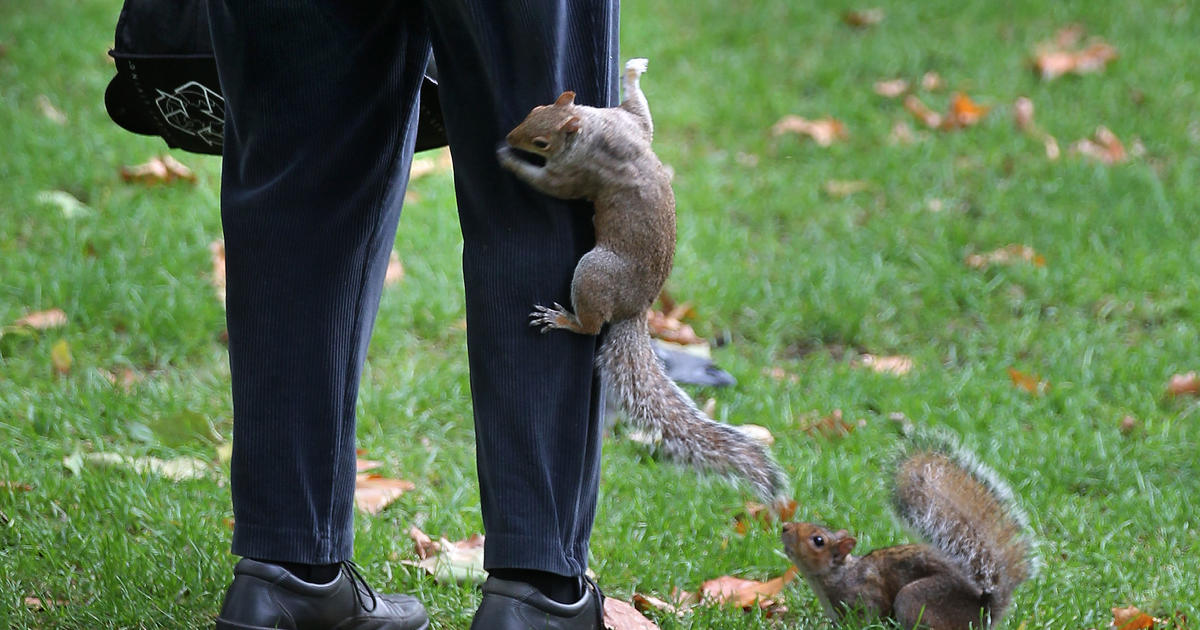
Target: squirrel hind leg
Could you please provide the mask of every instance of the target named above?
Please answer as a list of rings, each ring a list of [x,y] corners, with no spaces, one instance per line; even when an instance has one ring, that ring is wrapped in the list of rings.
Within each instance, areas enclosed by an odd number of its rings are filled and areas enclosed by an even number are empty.
[[[931,630],[967,630],[990,627],[992,620],[986,601],[977,589],[950,575],[938,574],[911,582],[899,590],[894,601],[892,615],[902,628],[927,628]]]

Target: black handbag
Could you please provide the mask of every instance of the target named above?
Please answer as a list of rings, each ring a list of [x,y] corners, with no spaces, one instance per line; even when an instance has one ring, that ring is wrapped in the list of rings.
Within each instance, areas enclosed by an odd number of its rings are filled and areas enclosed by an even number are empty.
[[[139,134],[161,136],[170,147],[197,153],[221,155],[223,141],[224,105],[212,48],[205,0],[125,0],[117,22],[113,49],[108,53],[114,58],[117,72],[105,91],[105,105],[111,119],[124,129]],[[437,88],[436,69],[431,61],[421,88],[416,151],[440,147],[447,144]]]

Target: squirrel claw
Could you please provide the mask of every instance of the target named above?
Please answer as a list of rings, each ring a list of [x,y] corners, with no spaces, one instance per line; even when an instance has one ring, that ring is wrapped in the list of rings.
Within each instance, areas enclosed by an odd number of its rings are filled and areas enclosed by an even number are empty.
[[[542,305],[534,305],[534,311],[529,314],[530,320],[529,325],[532,327],[540,327],[540,332],[544,334],[558,327],[558,318],[561,316],[564,309],[560,304],[555,303],[553,308]]]

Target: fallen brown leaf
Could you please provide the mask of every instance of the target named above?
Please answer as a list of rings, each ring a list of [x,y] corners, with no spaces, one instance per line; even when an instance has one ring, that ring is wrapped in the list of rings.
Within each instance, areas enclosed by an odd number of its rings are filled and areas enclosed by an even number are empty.
[[[1124,146],[1114,133],[1102,124],[1096,130],[1091,138],[1084,138],[1071,145],[1070,150],[1072,154],[1079,154],[1107,165],[1112,165],[1127,161],[1128,155]]]
[[[68,121],[66,114],[56,107],[45,94],[40,94],[36,97],[35,101],[39,111],[43,116],[55,124],[60,125],[65,125]]]
[[[1125,608],[1115,607],[1112,608],[1113,620],[1112,626],[1117,630],[1141,630],[1153,628],[1156,620],[1150,615],[1141,611],[1136,607],[1130,606]]]
[[[856,357],[851,364],[866,367],[878,373],[900,376],[908,374],[912,369],[914,364],[912,359],[906,356],[897,355],[891,356],[877,356],[869,354],[864,354]]]
[[[1032,64],[1035,72],[1042,80],[1049,81],[1067,74],[1075,74],[1079,75],[1100,72],[1119,56],[1115,47],[1100,39],[1096,39],[1083,49],[1075,49],[1084,32],[1081,27],[1072,27],[1060,31],[1054,42],[1040,44],[1035,51]]]
[[[128,367],[124,367],[114,372],[103,368],[98,368],[99,372],[109,383],[127,393],[131,391],[134,385],[144,380],[146,376]]]
[[[859,180],[829,180],[822,185],[822,189],[825,194],[834,198],[843,198],[866,190],[870,188],[870,182]]]
[[[65,605],[69,602],[59,599],[44,599],[36,597],[28,596],[23,599],[24,606],[33,612],[42,612],[52,607]]]
[[[648,324],[651,335],[662,340],[682,345],[695,345],[707,343],[703,338],[699,337],[691,326],[662,312],[651,309],[647,313]]]
[[[33,487],[27,483],[8,480],[0,480],[0,488],[6,489],[15,492],[27,492],[32,491]]]
[[[673,603],[653,596],[635,593],[632,597],[632,603],[637,610],[644,613],[652,610],[662,613],[671,614],[681,618],[695,605],[694,601],[690,603],[678,602]]]
[[[197,179],[191,170],[169,154],[152,157],[149,161],[138,165],[121,167],[120,172],[123,181],[150,184],[164,183],[179,180],[193,182]]]
[[[910,84],[907,80],[900,78],[895,79],[876,81],[873,86],[874,92],[879,95],[888,98],[896,98],[903,95],[909,91]]]
[[[882,9],[876,8],[871,9],[851,10],[843,13],[842,18],[843,22],[851,27],[862,28],[873,26],[881,22],[885,17],[885,13]]]
[[[483,566],[483,557],[485,537],[480,534],[475,534],[464,540],[452,541],[442,537],[436,542],[418,528],[411,527],[408,534],[414,541],[420,562],[403,561],[406,564],[422,568],[439,583],[447,583],[482,582],[486,575]]]
[[[786,585],[796,577],[798,571],[793,565],[782,576],[763,582],[725,575],[705,582],[700,586],[700,594],[703,601],[720,605],[729,605],[745,609],[757,607],[769,613],[780,612],[780,605],[772,599],[781,592]]]
[[[952,95],[951,100],[947,113],[943,115],[930,109],[920,98],[912,94],[908,95],[904,101],[904,106],[920,123],[932,129],[948,130],[956,130],[975,125],[983,119],[990,110],[990,107],[977,104],[964,93],[958,91]]]
[[[748,532],[751,524],[755,524],[764,531],[773,530],[776,522],[786,522],[791,520],[798,506],[797,502],[793,498],[778,502],[773,506],[755,502],[749,501],[744,504],[744,510],[734,516],[734,527],[737,532],[744,535]]]
[[[13,327],[24,328],[29,328],[37,330],[45,330],[64,326],[67,322],[67,316],[63,310],[56,308],[46,310],[33,312],[27,314],[16,320],[12,324]]]
[[[385,286],[393,285],[401,281],[404,276],[404,268],[400,260],[397,252],[393,250],[389,257],[389,262],[386,270],[384,282]]]
[[[1041,129],[1034,120],[1034,104],[1032,100],[1023,96],[1017,98],[1013,106],[1014,123],[1018,130],[1030,135],[1044,144],[1047,159],[1056,160],[1060,157],[1061,153],[1058,143],[1055,137]]]
[[[775,438],[768,428],[755,424],[734,425],[734,427],[752,440],[766,447],[772,446],[775,442]]]
[[[1192,396],[1200,395],[1200,373],[1194,371],[1190,371],[1186,373],[1172,375],[1167,386],[1167,393],[1173,396],[1193,395]]]
[[[374,474],[357,474],[356,479],[356,485],[354,497],[356,507],[365,513],[372,515],[377,514],[401,496],[406,492],[415,489],[415,484],[409,481],[393,479]]]
[[[811,437],[822,437],[828,439],[832,439],[844,437],[853,431],[857,427],[843,419],[843,412],[839,409],[835,409],[832,413],[816,420],[806,421],[801,424],[799,429]]]
[[[1038,395],[1044,394],[1050,387],[1048,382],[1041,379],[1038,375],[1025,373],[1010,367],[1006,370],[1014,386],[1031,394]]]
[[[788,133],[794,133],[809,137],[821,147],[827,147],[848,137],[848,133],[844,124],[836,119],[829,117],[813,120],[809,120],[799,116],[787,115],[780,119],[772,128],[773,135],[778,136]]]
[[[971,254],[966,257],[965,264],[971,268],[983,270],[993,265],[1009,265],[1020,262],[1026,262],[1038,267],[1044,267],[1046,263],[1045,258],[1027,245],[1017,244],[1011,244],[984,254]]]
[[[658,626],[648,619],[631,604],[613,597],[604,597],[603,623],[607,630],[657,630]]]
[[[68,341],[65,339],[60,339],[51,347],[50,357],[53,368],[55,372],[61,375],[65,375],[70,372],[73,362],[73,358]]]
[[[1119,430],[1122,435],[1128,436],[1138,429],[1140,425],[1139,421],[1135,418],[1131,416],[1124,416],[1119,423]]]
[[[889,143],[894,144],[908,145],[914,143],[917,139],[915,132],[907,122],[897,122],[892,128],[889,134]]]
[[[939,90],[943,87],[944,83],[941,76],[936,72],[930,71],[923,74],[920,84],[922,89],[928,91],[935,91]]]
[[[223,306],[226,304],[226,297],[227,293],[226,284],[226,262],[225,249],[223,240],[218,239],[213,241],[209,244],[209,248],[211,261],[211,272],[210,283],[213,287],[217,298]]]

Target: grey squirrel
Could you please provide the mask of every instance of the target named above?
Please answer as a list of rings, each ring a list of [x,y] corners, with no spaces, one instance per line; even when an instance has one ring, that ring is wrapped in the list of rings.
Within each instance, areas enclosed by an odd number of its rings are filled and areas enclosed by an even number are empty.
[[[931,440],[905,448],[895,464],[891,499],[898,518],[930,544],[907,544],[877,549],[861,557],[850,554],[857,541],[845,530],[832,531],[814,523],[797,522],[784,524],[782,538],[785,551],[835,621],[854,609],[871,616],[896,619],[902,628],[930,628],[934,630],[962,630],[987,627],[1000,621],[1008,607],[1013,590],[1036,571],[1033,543],[1024,517],[1015,505],[1010,490],[991,470],[949,441]]]
[[[508,135],[496,154],[502,166],[542,193],[565,199],[587,199],[593,202],[596,245],[578,261],[571,286],[572,312],[557,303],[552,307],[536,305],[529,323],[545,332],[561,329],[594,336],[609,324],[597,363],[630,421],[639,428],[660,437],[659,448],[669,457],[700,468],[744,478],[762,498],[773,501],[782,498],[786,490],[784,474],[762,446],[733,426],[712,421],[664,373],[651,344],[645,314],[659,294],[672,268],[675,245],[675,201],[669,173],[651,149],[653,123],[638,80],[648,65],[644,58],[627,61],[623,78],[625,100],[615,108],[596,108],[574,104],[574,92],[564,92],[553,104],[535,107]]]

